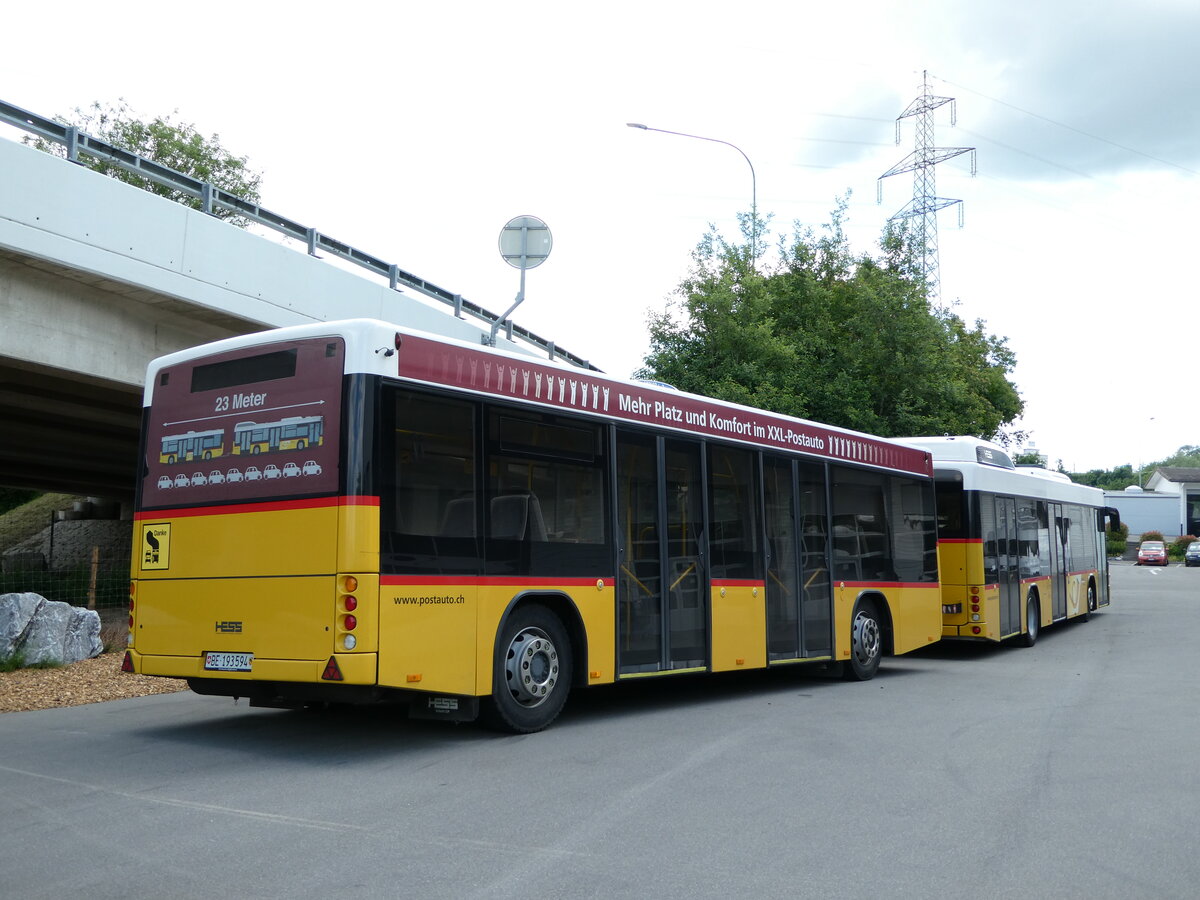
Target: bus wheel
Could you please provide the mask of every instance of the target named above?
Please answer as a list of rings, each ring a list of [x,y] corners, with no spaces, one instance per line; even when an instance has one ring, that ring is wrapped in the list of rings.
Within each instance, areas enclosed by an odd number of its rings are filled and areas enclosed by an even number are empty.
[[[558,617],[545,607],[532,605],[516,609],[505,626],[499,644],[493,672],[493,693],[484,710],[484,721],[491,727],[515,733],[532,733],[546,728],[560,713],[569,694],[573,666],[570,643]]]
[[[1090,618],[1090,613],[1097,609],[1097,597],[1094,583],[1089,582],[1086,597],[1086,606],[1082,616],[1083,621],[1088,621]]]
[[[882,629],[877,611],[873,602],[868,600],[858,603],[853,614],[851,629],[851,653],[848,666],[844,670],[844,676],[847,680],[858,681],[870,680],[877,673],[882,657]]]
[[[1027,597],[1026,606],[1026,629],[1019,639],[1021,645],[1025,647],[1032,647],[1036,642],[1040,629],[1040,605],[1036,595],[1031,591]]]

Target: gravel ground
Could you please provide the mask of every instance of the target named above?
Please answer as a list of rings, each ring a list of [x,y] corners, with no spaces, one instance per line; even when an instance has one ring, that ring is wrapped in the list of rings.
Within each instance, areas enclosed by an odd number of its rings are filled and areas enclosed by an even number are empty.
[[[0,672],[0,713],[35,710],[77,705],[177,691],[187,689],[184,680],[135,675],[121,672],[123,651],[112,651],[97,657],[58,668],[42,669],[23,669],[10,672]]]

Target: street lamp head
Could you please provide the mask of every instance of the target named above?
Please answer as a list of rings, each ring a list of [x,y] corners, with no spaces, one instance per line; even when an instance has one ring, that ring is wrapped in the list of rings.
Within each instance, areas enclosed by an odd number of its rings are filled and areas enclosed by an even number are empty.
[[[627,127],[640,129],[644,130],[648,130],[648,126],[638,123],[627,123]]]

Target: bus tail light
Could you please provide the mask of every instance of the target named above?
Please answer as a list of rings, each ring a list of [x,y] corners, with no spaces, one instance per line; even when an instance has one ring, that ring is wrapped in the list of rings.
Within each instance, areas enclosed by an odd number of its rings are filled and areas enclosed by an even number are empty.
[[[121,671],[127,673],[133,673],[135,671],[132,658],[132,654],[127,650],[124,656],[121,667]]]
[[[373,588],[372,584],[355,575],[338,575],[336,582],[336,604],[334,612],[336,629],[335,642],[335,651],[353,651],[361,645],[363,650],[373,649],[374,631],[374,611],[370,603]],[[366,591],[367,603],[364,607],[356,594],[360,589]]]

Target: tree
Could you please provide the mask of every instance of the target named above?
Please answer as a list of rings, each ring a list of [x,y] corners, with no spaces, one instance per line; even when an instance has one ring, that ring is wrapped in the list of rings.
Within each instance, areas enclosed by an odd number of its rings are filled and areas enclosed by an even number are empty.
[[[770,272],[761,275],[746,245],[730,245],[711,228],[693,252],[693,266],[665,311],[650,316],[651,348],[638,375],[670,383],[684,390],[884,436],[967,434],[1012,441],[1024,436],[1004,431],[1024,406],[1009,376],[1016,358],[1003,339],[987,334],[981,320],[970,327],[948,309],[930,307],[917,258],[906,230],[891,228],[883,234],[878,256],[852,254],[843,228],[846,201],[842,198],[820,237],[797,225],[794,236],[779,241],[779,261]]]
[[[136,117],[122,98],[117,104],[106,106],[94,101],[86,110],[77,107],[72,116],[55,118],[64,124],[72,125],[91,136],[217,187],[252,203],[258,203],[261,174],[250,168],[246,157],[236,156],[223,147],[217,134],[205,139],[192,124],[173,121],[170,115],[146,120]],[[201,199],[154,182],[105,160],[83,153],[79,160],[89,168],[196,209],[201,208]],[[67,150],[62,144],[39,137],[25,137],[24,142],[40,150],[65,158]],[[248,225],[249,221],[232,210],[214,207],[213,215],[241,227]]]

